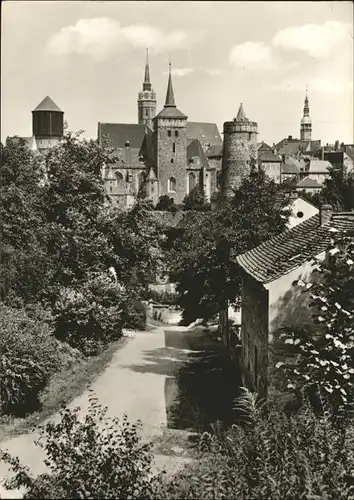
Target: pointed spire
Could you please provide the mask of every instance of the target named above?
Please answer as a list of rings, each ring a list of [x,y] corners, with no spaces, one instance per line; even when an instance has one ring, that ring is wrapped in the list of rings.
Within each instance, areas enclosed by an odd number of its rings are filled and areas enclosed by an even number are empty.
[[[304,116],[309,116],[309,108],[308,91],[308,87],[306,84],[306,90],[304,106]]]
[[[243,107],[243,104],[241,103],[237,114],[236,121],[248,121],[248,119],[245,114]]]
[[[171,67],[171,62],[169,62],[169,74],[168,85],[167,89],[165,105],[164,107],[176,107],[174,96],[173,88],[172,84]]]
[[[152,90],[152,86],[150,80],[149,64],[148,55],[148,49],[146,49],[146,57],[145,72],[143,86],[143,91],[148,90],[146,91],[150,91]]]

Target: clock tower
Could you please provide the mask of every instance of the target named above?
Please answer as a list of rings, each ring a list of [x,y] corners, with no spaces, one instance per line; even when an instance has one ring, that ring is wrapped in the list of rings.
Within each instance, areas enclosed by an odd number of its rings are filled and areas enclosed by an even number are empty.
[[[146,56],[145,73],[143,85],[143,90],[139,92],[138,97],[138,123],[147,125],[151,130],[153,127],[153,123],[152,121],[156,114],[156,95],[152,87],[150,80],[149,64],[148,57],[148,49],[146,49]]]

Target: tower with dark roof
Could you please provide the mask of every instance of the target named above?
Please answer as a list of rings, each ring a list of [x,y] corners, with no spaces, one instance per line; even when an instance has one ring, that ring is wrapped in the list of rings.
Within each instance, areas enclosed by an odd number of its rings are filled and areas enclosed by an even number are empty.
[[[257,166],[257,146],[258,124],[249,120],[246,116],[242,103],[241,102],[236,118],[232,121],[224,122],[224,140],[220,191],[222,201],[232,196],[234,189],[239,187],[245,177],[249,176],[252,168]]]
[[[32,120],[33,136],[34,136],[39,150],[46,150],[53,146],[63,137],[64,123],[64,113],[54,102],[48,95],[32,112]]]
[[[311,141],[312,133],[312,121],[309,115],[309,102],[307,94],[307,90],[306,88],[306,93],[303,112],[303,116],[301,120],[300,132],[300,136],[301,140],[307,140]]]
[[[174,199],[175,203],[182,203],[187,191],[187,116],[180,111],[176,106],[172,82],[171,69],[170,64],[168,83],[165,103],[164,107],[156,116],[153,120],[156,164],[156,170],[159,186],[159,196],[167,195]]]
[[[152,130],[152,121],[156,114],[156,95],[152,87],[150,79],[150,75],[148,55],[148,49],[146,49],[146,57],[145,72],[143,86],[143,90],[139,92],[138,97],[138,123],[148,125]]]

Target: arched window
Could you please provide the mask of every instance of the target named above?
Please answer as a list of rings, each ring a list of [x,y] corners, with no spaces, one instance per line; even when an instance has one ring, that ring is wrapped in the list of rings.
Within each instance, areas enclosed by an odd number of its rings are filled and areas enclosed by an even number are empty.
[[[188,187],[190,193],[195,187],[196,185],[196,175],[192,172],[190,172],[188,176]]]
[[[178,134],[178,130],[175,130],[175,137],[178,137],[179,133]]]
[[[118,187],[122,187],[123,185],[123,176],[120,172],[116,172],[116,176],[117,184]]]
[[[174,141],[173,143],[173,152],[174,154],[176,150],[176,146]]]
[[[168,191],[171,192],[176,192],[176,179],[173,177],[171,177],[168,181]]]
[[[168,130],[168,137],[171,137],[171,130]]]

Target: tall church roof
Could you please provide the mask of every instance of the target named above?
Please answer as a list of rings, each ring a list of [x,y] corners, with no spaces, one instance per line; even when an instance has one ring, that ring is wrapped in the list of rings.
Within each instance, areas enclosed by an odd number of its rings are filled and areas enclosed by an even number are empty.
[[[49,96],[46,96],[41,102],[33,111],[46,111],[63,112],[54,102]]]
[[[145,124],[131,124],[109,123],[98,123],[98,137],[99,141],[107,138],[110,147],[117,148],[124,148],[127,141],[129,141],[130,148],[140,149],[143,143],[146,129]]]
[[[171,63],[169,66],[169,76],[167,90],[165,103],[164,107],[156,117],[163,118],[187,118],[187,116],[177,109],[175,102],[174,94],[173,89],[171,71]]]
[[[187,121],[187,139],[198,139],[203,145],[209,144],[210,146],[215,145],[222,145],[222,140],[217,126],[215,123],[195,122],[191,122]]]

